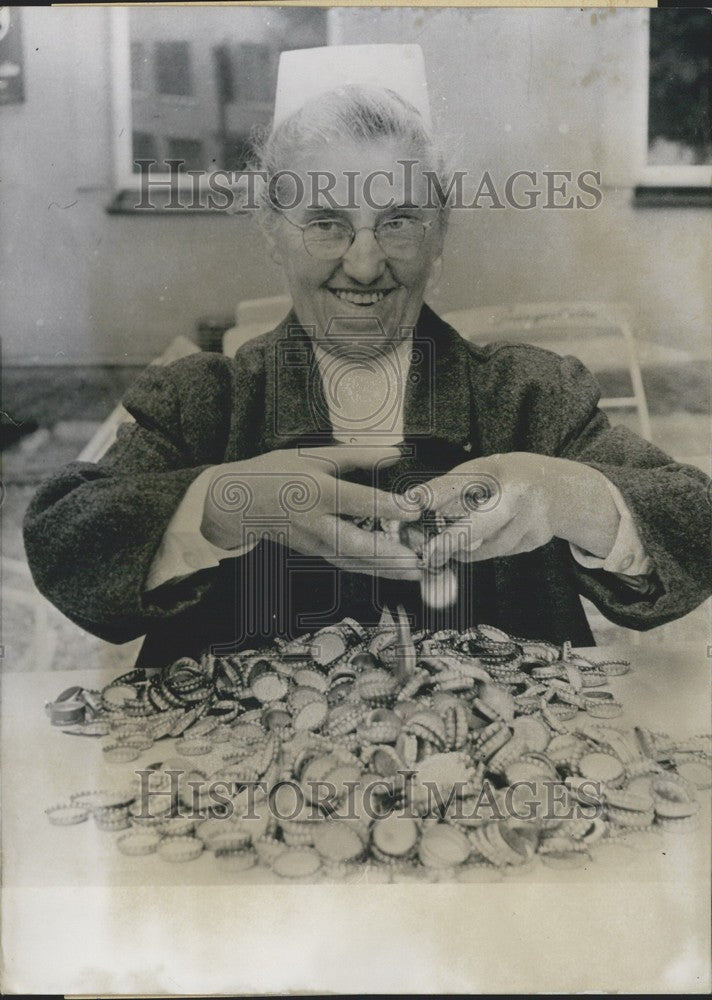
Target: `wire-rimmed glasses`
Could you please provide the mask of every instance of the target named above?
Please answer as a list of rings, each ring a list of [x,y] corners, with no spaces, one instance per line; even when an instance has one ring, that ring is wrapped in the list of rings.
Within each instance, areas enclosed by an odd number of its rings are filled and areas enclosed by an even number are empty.
[[[334,218],[317,218],[306,224],[298,224],[282,213],[284,218],[292,225],[301,230],[304,246],[309,255],[319,260],[337,260],[347,253],[360,229],[356,230],[347,221]],[[381,220],[375,227],[361,227],[372,232],[380,248],[387,257],[396,260],[407,260],[416,258],[428,230],[435,220],[424,220],[409,216],[398,216]]]

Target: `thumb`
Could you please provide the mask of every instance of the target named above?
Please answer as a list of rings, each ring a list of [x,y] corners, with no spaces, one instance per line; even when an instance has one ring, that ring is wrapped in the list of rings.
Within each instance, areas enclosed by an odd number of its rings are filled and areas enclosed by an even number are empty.
[[[423,510],[441,510],[457,499],[461,486],[461,481],[450,473],[445,473],[420,484],[411,491],[413,498]]]
[[[490,510],[497,506],[502,496],[502,487],[498,478],[492,474],[491,462],[477,459],[456,468],[422,484],[415,489],[421,494],[418,499],[421,507],[434,509],[449,517],[456,518],[476,512],[482,512]]]
[[[361,485],[343,482],[338,484],[338,513],[355,517],[371,517],[402,522],[417,520],[420,516],[420,511],[414,509],[412,504],[408,505],[398,494],[393,494]]]

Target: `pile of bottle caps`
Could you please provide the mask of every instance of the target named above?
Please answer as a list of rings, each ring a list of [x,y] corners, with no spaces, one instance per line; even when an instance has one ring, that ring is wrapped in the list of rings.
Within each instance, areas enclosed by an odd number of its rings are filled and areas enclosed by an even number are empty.
[[[271,648],[195,660],[184,658],[161,670],[133,670],[98,692],[73,687],[46,708],[52,722],[66,732],[102,739],[102,759],[111,764],[133,764],[130,781],[112,782],[113,789],[85,791],[46,811],[51,823],[66,827],[92,817],[99,828],[116,833],[119,850],[132,856],[155,853],[166,861],[190,861],[209,851],[224,866],[239,872],[261,863],[283,878],[309,879],[341,876],[366,864],[391,872],[411,870],[442,878],[474,869],[513,870],[540,860],[553,867],[586,864],[594,847],[634,831],[690,830],[697,823],[697,790],[710,787],[710,736],[678,740],[642,728],[620,729],[611,723],[623,710],[607,684],[630,667],[625,661],[585,658],[569,647],[514,637],[486,624],[466,632],[411,633],[401,608],[391,622],[367,629],[350,619],[295,640],[278,640]],[[140,768],[135,762],[148,751],[158,759]]]

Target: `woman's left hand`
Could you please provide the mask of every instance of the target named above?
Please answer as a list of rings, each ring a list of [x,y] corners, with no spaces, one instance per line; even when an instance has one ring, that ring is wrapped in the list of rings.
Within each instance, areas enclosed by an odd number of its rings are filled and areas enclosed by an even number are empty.
[[[592,467],[568,460],[524,452],[515,452],[474,459],[423,485],[423,504],[443,514],[448,523],[444,531],[430,540],[424,554],[430,566],[435,568],[445,565],[452,557],[461,561],[480,561],[530,551],[544,545],[556,536],[575,543],[597,556],[604,557],[610,552],[616,537],[619,515],[604,476]]]

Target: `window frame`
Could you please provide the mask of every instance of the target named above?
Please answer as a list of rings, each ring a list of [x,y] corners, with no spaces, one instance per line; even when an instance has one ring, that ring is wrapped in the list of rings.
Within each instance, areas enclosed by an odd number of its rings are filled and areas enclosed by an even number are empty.
[[[126,7],[110,7],[108,11],[109,21],[109,43],[112,156],[112,182],[114,197],[107,210],[113,214],[121,214],[135,207],[131,205],[131,198],[140,191],[143,177],[140,171],[133,169],[133,134],[134,128],[132,101],[135,92],[145,98],[147,91],[132,91],[130,9]],[[194,184],[192,177],[181,174],[172,176],[168,171],[160,171],[151,167],[151,182],[165,185],[171,181],[177,190],[189,196]],[[176,106],[196,105],[198,101],[196,97],[155,93],[156,103],[170,103]],[[272,111],[273,97],[269,100],[244,100],[239,103],[247,114]],[[147,78],[154,72],[153,59],[151,65],[145,68]],[[170,214],[179,214],[182,209],[172,208]],[[229,169],[216,164],[217,171]],[[276,50],[272,49],[271,58],[277,58]],[[190,209],[194,214],[198,209]]]
[[[648,163],[648,138],[650,91],[650,20],[651,10],[645,12],[645,30],[640,32],[641,44],[645,49],[640,54],[640,64],[644,73],[644,82],[640,112],[641,130],[636,150],[637,154],[634,174],[636,183],[639,188],[645,190],[664,188],[669,196],[674,189],[680,189],[682,196],[691,193],[690,189],[709,187],[712,183],[712,164],[683,164],[665,165]]]
[[[113,7],[108,10],[109,18],[111,88],[112,148],[113,185],[117,191],[129,189],[135,190],[139,188],[139,179],[132,169],[133,140],[131,57],[128,8],[117,8]],[[167,178],[168,174],[162,174],[163,179]]]
[[[193,64],[191,56],[190,43],[186,40],[170,40],[154,41],[151,57],[151,69],[153,76],[153,91],[159,100],[167,99],[172,102],[181,103],[197,103],[195,95],[195,84]],[[181,46],[185,57],[187,72],[186,79],[190,88],[187,93],[179,93],[160,89],[161,76],[164,71],[164,67],[160,53],[169,46]]]
[[[130,208],[125,196],[141,191],[141,173],[133,170],[133,136],[131,46],[129,7],[112,7],[108,9],[109,19],[110,59],[111,79],[110,83],[112,134],[112,180],[115,196],[108,210],[113,214],[120,214]],[[195,96],[156,94],[156,100],[184,106],[197,103]],[[189,176],[181,174],[172,178],[179,191],[192,192],[193,179]],[[151,168],[151,182],[164,185],[172,180],[169,171],[158,171]],[[271,106],[271,101],[245,101],[244,108],[262,111]],[[171,209],[169,214],[175,214],[181,210]]]
[[[126,210],[124,194],[141,191],[141,173],[133,170],[133,136],[131,46],[129,8],[111,7],[109,11],[109,35],[110,41],[112,148],[112,172],[115,197],[109,208],[110,213],[117,214]],[[196,103],[195,97],[183,95],[167,95],[156,92],[157,101],[186,105]],[[166,171],[159,172],[151,169],[151,181],[163,184],[171,180],[171,174]],[[179,175],[174,181],[180,191],[189,191],[192,182],[190,176]],[[146,76],[150,78],[155,71],[154,61],[152,57]],[[140,90],[141,95],[146,95],[146,90]]]

